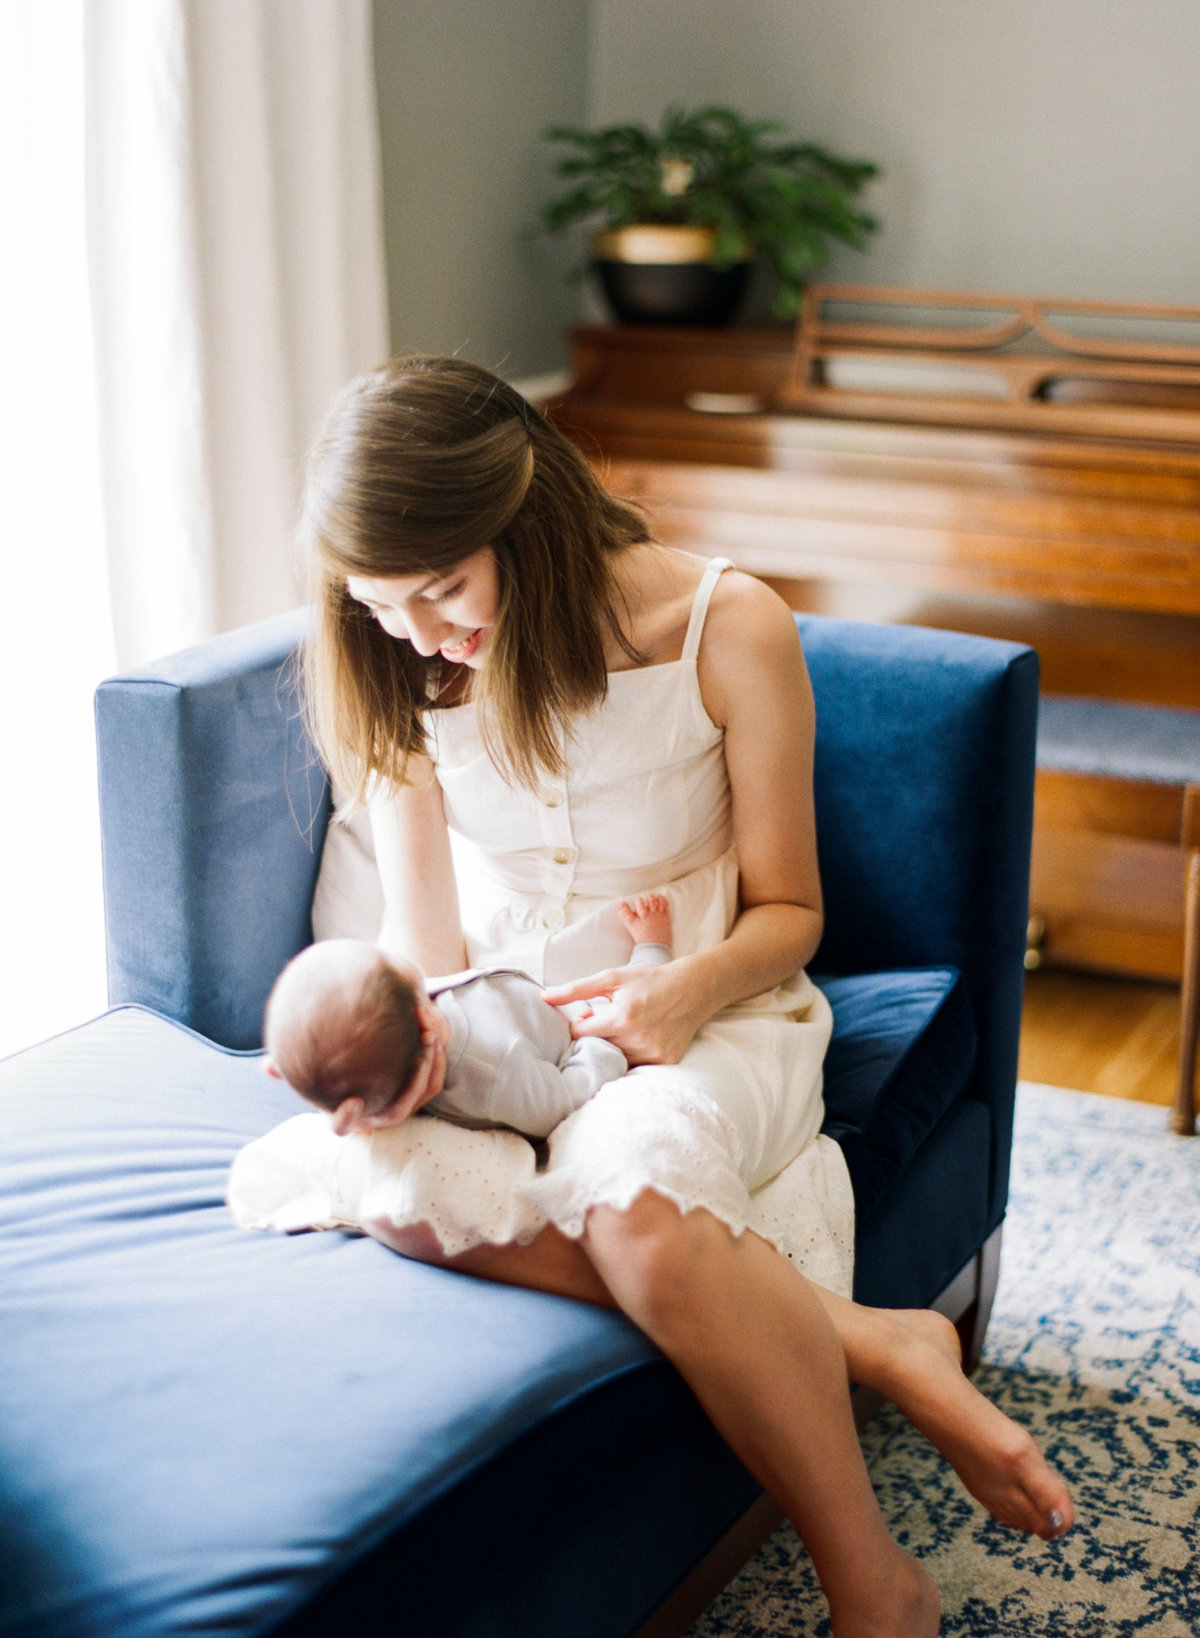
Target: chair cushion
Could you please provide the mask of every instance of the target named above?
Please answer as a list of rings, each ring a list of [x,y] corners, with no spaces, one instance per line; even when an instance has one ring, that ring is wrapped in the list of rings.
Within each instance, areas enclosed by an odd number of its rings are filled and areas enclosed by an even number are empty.
[[[718,1438],[675,1373],[625,1319],[587,1305],[479,1281],[404,1260],[371,1239],[336,1232],[285,1236],[237,1230],[222,1199],[227,1170],[240,1145],[304,1106],[285,1086],[262,1075],[259,1056],[230,1053],[140,1008],[124,1008],[0,1064],[0,1638],[139,1638],[284,1630],[363,1638],[404,1630],[523,1638],[572,1632],[615,1638],[634,1629],[753,1499],[756,1487]]]
[[[956,968],[937,967],[816,980],[833,1006],[834,1028],[825,1068],[826,1132],[841,1144],[851,1176],[860,1226],[963,1091],[975,1062],[976,1036],[970,998]]]
[[[260,1055],[229,1052],[143,1009],[128,1006],[0,1064],[0,1638],[159,1638],[199,1631],[293,1638],[378,1638],[397,1629],[506,1638],[616,1638],[635,1629],[753,1500],[757,1488],[719,1439],[676,1374],[624,1318],[580,1304],[469,1279],[401,1259],[373,1240],[339,1233],[283,1236],[236,1230],[223,1200],[228,1165],[244,1143],[304,1107],[286,1086],[261,1074]],[[830,981],[837,1028],[829,1062],[830,1118],[843,1134],[861,1203],[893,1177],[935,1116],[935,1065],[954,1071],[955,974],[943,971]],[[913,1242],[946,1238],[936,1209],[909,1221]]]
[[[1058,771],[1131,780],[1177,784],[1200,782],[1200,711],[1115,703],[1098,699],[1043,695],[1038,706],[1037,766]]]

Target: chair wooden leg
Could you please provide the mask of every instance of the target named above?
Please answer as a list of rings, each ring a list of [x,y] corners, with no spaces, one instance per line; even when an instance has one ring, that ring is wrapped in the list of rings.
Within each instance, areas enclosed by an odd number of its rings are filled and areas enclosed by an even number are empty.
[[[1184,901],[1184,946],[1181,1003],[1181,1017],[1177,1088],[1170,1129],[1181,1135],[1195,1135],[1195,1079],[1198,1038],[1200,1031],[1200,850],[1189,853],[1186,870]]]
[[[997,1288],[1000,1266],[1003,1224],[991,1234],[978,1254],[977,1267],[978,1291],[972,1309],[963,1317],[958,1326],[963,1352],[963,1368],[967,1375],[973,1375],[981,1360],[983,1346]]]

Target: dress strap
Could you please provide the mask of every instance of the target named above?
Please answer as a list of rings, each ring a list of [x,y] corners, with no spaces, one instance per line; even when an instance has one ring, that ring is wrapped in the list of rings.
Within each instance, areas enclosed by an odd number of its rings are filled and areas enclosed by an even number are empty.
[[[709,604],[719,576],[724,570],[733,566],[732,561],[726,558],[718,557],[709,560],[694,599],[681,658],[692,661],[696,660]]]

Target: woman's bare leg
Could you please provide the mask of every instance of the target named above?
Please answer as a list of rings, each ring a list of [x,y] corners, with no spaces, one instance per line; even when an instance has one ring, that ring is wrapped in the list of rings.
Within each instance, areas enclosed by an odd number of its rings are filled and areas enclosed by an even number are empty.
[[[892,1542],[866,1473],[851,1412],[845,1356],[835,1328],[810,1286],[765,1242],[750,1233],[736,1240],[724,1224],[702,1210],[682,1215],[660,1196],[647,1192],[625,1213],[598,1206],[589,1215],[582,1246],[622,1309],[653,1339],[686,1379],[720,1433],[794,1522],[812,1557],[828,1600],[836,1638],[932,1638],[938,1627],[938,1595],[928,1574]]]
[[[387,1225],[384,1233],[374,1226],[371,1231],[404,1256],[507,1284],[569,1297],[608,1307],[618,1306],[578,1242],[570,1239],[553,1227],[547,1227],[528,1245],[505,1244],[497,1245],[483,1244],[452,1257],[444,1254],[436,1234],[428,1225],[420,1224],[398,1229]]]

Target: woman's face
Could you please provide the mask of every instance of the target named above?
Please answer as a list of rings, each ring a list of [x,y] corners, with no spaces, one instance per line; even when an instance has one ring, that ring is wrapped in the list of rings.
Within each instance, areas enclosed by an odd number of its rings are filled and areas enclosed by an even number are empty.
[[[477,669],[482,666],[488,633],[495,621],[499,598],[499,572],[493,548],[487,546],[444,572],[374,579],[350,575],[346,583],[349,596],[365,606],[391,638],[408,642],[423,656],[430,657],[439,652],[446,661]]]

